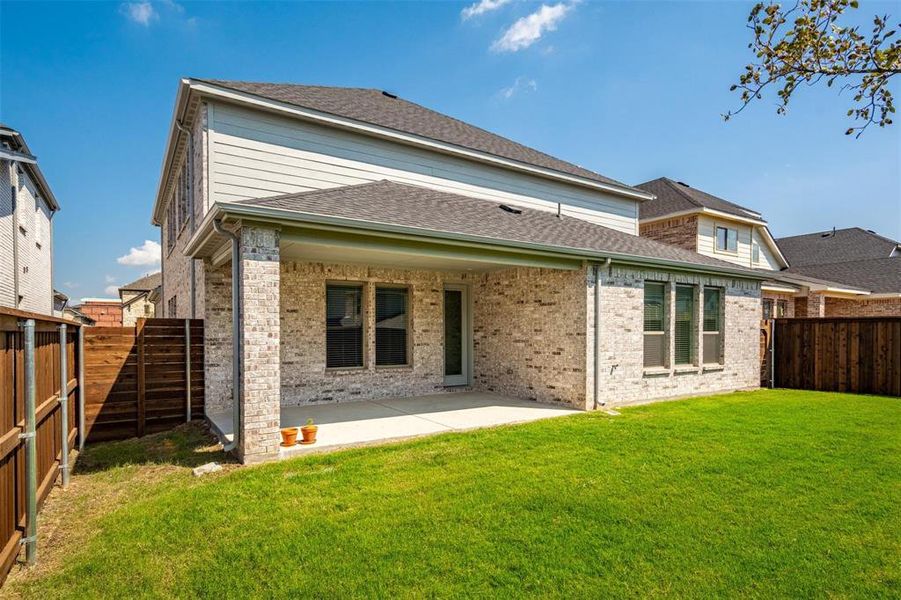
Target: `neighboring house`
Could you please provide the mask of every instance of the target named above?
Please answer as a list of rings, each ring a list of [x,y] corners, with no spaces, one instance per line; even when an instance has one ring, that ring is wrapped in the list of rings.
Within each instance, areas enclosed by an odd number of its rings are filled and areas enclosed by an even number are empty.
[[[134,326],[138,318],[151,318],[156,316],[156,308],[152,296],[161,286],[162,274],[158,272],[143,277],[131,283],[119,288],[122,311],[122,327]]]
[[[52,316],[54,310],[53,269],[52,265],[53,217],[60,207],[25,140],[19,132],[0,123],[0,305]]]
[[[94,322],[93,324],[98,327],[122,327],[123,310],[121,300],[115,299],[93,298],[83,298],[81,305],[74,307],[80,314]]]
[[[205,401],[207,414],[236,410],[237,451],[244,462],[277,455],[281,406],[419,395],[470,389],[587,409],[760,385],[758,348],[761,283],[768,275],[742,265],[639,237],[639,206],[655,196],[378,90],[185,79],[179,87],[152,220],[161,227],[164,316],[205,318]]]
[[[53,316],[58,317],[62,317],[69,300],[68,296],[64,293],[57,290],[53,290]]]
[[[881,236],[872,231],[856,227],[781,238],[776,241],[791,265],[787,273],[798,277],[826,279],[864,292],[845,297],[825,296],[810,304],[811,310],[807,316],[901,316],[901,242]]]
[[[86,325],[93,326],[97,324],[93,319],[81,312],[78,308],[71,306],[66,306],[62,311],[61,317],[63,318],[81,323]]]
[[[767,222],[759,212],[692,187],[685,183],[667,178],[659,178],[635,186],[656,195],[654,199],[640,204],[640,235],[760,271],[770,272],[771,277],[762,284],[762,317],[766,319],[782,317],[824,316],[822,308],[827,300],[835,306],[870,294],[868,288],[830,277],[827,273],[822,276],[795,271],[793,260],[770,233]]]

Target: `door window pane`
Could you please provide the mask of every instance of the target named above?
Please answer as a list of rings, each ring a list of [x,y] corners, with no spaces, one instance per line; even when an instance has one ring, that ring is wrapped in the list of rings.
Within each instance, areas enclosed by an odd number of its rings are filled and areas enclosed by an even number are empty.
[[[404,288],[384,288],[376,287],[375,318],[376,365],[408,365],[408,290]]]
[[[445,376],[463,375],[463,325],[462,321],[463,315],[463,293],[459,290],[444,290],[444,299],[445,351]]]
[[[329,285],[326,290],[327,296],[327,317],[326,366],[332,368],[363,367],[363,328],[362,305],[362,287],[358,285]]]

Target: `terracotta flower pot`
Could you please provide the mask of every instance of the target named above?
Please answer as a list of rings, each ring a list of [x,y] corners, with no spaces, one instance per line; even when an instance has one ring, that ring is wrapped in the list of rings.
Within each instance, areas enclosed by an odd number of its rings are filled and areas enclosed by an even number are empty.
[[[297,441],[298,428],[294,427],[280,429],[281,433],[282,441],[281,446],[286,447],[290,447],[296,445]]]
[[[303,439],[300,443],[307,445],[312,444],[316,442],[316,437],[318,429],[318,426],[314,425],[306,425],[301,428]]]

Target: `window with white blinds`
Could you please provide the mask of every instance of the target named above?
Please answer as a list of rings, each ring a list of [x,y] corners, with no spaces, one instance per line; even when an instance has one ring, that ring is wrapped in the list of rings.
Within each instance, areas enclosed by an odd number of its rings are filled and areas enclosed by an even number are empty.
[[[361,284],[342,284],[340,285],[327,285],[326,290],[326,368],[350,368],[363,366],[363,289]]]
[[[687,365],[694,364],[696,317],[694,293],[694,287],[687,285],[676,285],[675,292],[674,339],[674,364],[679,365]]]
[[[399,287],[376,287],[375,294],[375,340],[376,352],[375,361],[377,366],[395,366],[408,364],[409,314],[409,294],[407,288]]]
[[[666,365],[666,342],[667,338],[665,328],[666,305],[665,284],[656,282],[645,282],[644,289],[644,367],[661,367]]]
[[[708,364],[721,364],[723,360],[722,342],[723,334],[722,290],[718,288],[704,288],[703,309],[703,363]]]

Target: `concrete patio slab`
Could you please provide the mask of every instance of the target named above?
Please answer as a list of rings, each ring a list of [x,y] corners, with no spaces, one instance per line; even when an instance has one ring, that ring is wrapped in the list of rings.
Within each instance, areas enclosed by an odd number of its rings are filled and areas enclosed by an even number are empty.
[[[496,394],[479,392],[460,392],[433,395],[359,402],[281,407],[281,427],[300,427],[311,417],[319,427],[317,444],[307,446],[299,445],[281,449],[281,458],[324,449],[334,449],[397,440],[450,431],[458,431],[532,421],[582,412],[572,408],[504,397]],[[208,417],[223,438],[232,439],[232,416],[230,412],[212,414]]]

